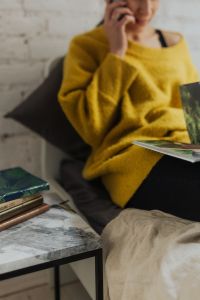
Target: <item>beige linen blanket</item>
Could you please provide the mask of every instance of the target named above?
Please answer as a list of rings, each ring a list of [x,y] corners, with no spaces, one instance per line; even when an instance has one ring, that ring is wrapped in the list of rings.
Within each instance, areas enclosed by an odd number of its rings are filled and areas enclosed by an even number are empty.
[[[162,212],[157,210],[151,211],[146,211],[135,209],[126,209],[116,218],[107,225],[102,234],[104,248],[105,264],[105,300],[200,300],[200,223],[188,221]]]

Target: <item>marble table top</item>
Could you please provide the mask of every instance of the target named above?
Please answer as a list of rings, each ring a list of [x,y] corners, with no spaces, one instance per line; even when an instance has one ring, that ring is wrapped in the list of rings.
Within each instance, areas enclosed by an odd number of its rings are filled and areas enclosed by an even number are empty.
[[[101,239],[81,217],[76,213],[72,211],[68,211],[58,206],[54,205],[48,211],[44,213],[1,232],[0,233],[0,274],[1,274],[51,261],[94,250],[101,248]]]

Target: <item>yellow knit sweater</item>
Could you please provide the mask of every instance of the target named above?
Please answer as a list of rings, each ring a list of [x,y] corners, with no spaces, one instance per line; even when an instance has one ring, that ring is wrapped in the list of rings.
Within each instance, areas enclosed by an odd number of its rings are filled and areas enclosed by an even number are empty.
[[[109,52],[109,48],[103,27],[101,26],[88,32],[74,37],[70,44],[69,51],[65,59],[63,81],[58,96],[61,107],[69,120],[85,142],[92,146],[92,152],[84,168],[83,175],[88,180],[100,176],[112,199],[117,205],[124,207],[130,198],[135,192],[161,157],[161,154],[130,144],[135,139],[149,139],[162,138],[183,141],[189,141],[180,102],[179,89],[180,84],[198,81],[199,76],[191,61],[186,42],[182,36],[177,44],[167,48],[155,49],[142,46],[135,42],[130,41],[126,55],[123,59]]]

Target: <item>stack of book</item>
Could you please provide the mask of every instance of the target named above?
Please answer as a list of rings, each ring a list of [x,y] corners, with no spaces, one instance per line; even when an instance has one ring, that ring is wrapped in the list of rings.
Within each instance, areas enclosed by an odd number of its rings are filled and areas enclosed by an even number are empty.
[[[0,231],[22,222],[46,211],[49,209],[49,204],[44,203],[43,199],[42,192],[49,189],[49,184],[44,180],[31,174],[25,170],[19,167],[14,167],[16,168],[12,168],[0,171]]]

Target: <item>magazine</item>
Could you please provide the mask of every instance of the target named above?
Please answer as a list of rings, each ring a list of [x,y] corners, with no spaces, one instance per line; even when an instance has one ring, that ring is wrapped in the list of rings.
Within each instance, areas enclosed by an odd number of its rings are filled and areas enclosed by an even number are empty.
[[[196,162],[200,161],[200,82],[196,82],[194,83],[186,84],[180,86],[180,93],[184,114],[185,119],[188,132],[191,142],[191,144],[170,141],[164,140],[137,140],[133,141],[133,144],[155,151],[165,154],[188,161],[192,162]]]
[[[178,158],[183,159],[190,162],[196,162],[200,161],[200,145],[198,145],[182,143],[175,142],[163,140],[135,140],[137,141],[133,141],[133,143],[139,146],[152,150],[168,155]]]

